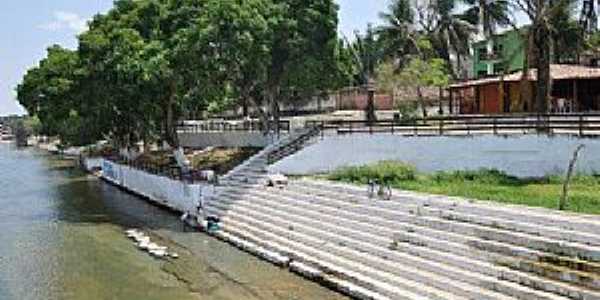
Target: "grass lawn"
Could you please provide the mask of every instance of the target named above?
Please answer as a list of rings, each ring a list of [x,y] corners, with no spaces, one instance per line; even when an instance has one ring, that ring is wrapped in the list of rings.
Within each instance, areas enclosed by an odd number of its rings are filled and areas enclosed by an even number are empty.
[[[366,185],[369,179],[377,179],[384,182],[389,182],[394,188],[441,195],[458,196],[467,198],[556,209],[562,192],[563,179],[559,176],[531,179],[520,179],[495,170],[440,172],[432,174],[417,173],[414,168],[401,162],[385,161],[372,165],[342,168],[327,175],[327,179],[362,185]],[[574,177],[571,183],[567,210],[580,213],[600,214],[600,177],[579,175]]]

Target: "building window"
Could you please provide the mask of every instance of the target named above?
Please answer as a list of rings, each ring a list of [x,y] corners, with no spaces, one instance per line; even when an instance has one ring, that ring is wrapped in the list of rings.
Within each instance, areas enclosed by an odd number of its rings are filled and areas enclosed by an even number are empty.
[[[495,63],[493,67],[495,75],[496,74],[504,73],[505,71],[504,64],[502,63]]]
[[[495,44],[494,46],[494,50],[493,50],[495,55],[497,56],[501,56],[503,51],[503,45],[501,44]]]
[[[480,61],[488,60],[487,59],[487,48],[485,47],[483,47],[478,49],[478,57]]]

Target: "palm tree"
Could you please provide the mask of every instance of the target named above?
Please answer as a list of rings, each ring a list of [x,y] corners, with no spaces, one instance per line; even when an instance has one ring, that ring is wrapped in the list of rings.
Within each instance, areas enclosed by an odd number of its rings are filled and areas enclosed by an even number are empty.
[[[414,27],[415,15],[413,8],[409,0],[393,0],[390,4],[387,12],[380,12],[380,18],[384,23],[376,29],[383,47],[383,55],[394,60],[397,68],[401,68],[405,61],[406,55],[414,53],[417,49],[417,32]]]
[[[483,36],[487,42],[487,47],[486,47],[488,56],[492,56],[494,53],[494,48],[495,42],[494,37],[498,27],[505,27],[511,25],[511,20],[509,16],[510,10],[510,1],[506,0],[463,0],[466,4],[470,6],[464,14],[465,18],[473,24],[477,24],[479,28],[478,30]],[[493,74],[493,64],[488,64],[488,75]]]
[[[551,38],[563,29],[559,28],[561,23],[558,20],[562,19],[564,15],[570,16],[576,0],[515,0],[516,5],[527,15],[531,23],[528,35],[528,47],[525,64],[523,81],[527,80],[528,69],[530,65],[537,69],[537,77],[535,107],[536,111],[541,114],[546,113],[548,109],[548,102],[552,88],[552,80],[550,72],[550,64],[552,60],[552,53],[555,45]]]
[[[469,55],[469,43],[473,34],[477,31],[475,28],[464,15],[455,13],[457,0],[431,0],[428,8],[433,13],[434,17],[428,17],[423,20],[433,24],[422,24],[428,35],[439,57],[451,63],[451,54],[455,54],[456,58],[457,68],[460,69],[460,65],[461,57]]]
[[[362,86],[367,84],[373,77],[377,66],[381,60],[383,55],[383,51],[378,38],[377,38],[375,30],[369,25],[365,34],[360,34],[359,32],[355,32],[355,40],[351,42],[346,38],[347,43],[351,54],[354,67],[355,79],[355,84]]]

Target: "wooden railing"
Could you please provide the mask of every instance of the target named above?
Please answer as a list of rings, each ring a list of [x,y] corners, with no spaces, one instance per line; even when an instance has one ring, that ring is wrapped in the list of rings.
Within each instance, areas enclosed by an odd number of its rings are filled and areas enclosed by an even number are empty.
[[[363,120],[345,120],[311,121],[307,122],[308,127],[318,126],[324,131],[333,131],[339,134],[368,133],[387,133],[418,136],[425,135],[461,135],[484,134],[496,134],[500,135],[533,133],[548,134],[566,134],[582,136],[600,136],[600,114],[547,114],[543,115],[500,115],[486,116],[480,115],[437,117],[404,121],[400,120],[381,120],[369,123]]]
[[[218,132],[247,131],[245,132],[262,132],[266,131],[265,124],[258,120],[229,121],[219,120],[210,120],[206,121],[187,121],[178,125],[178,132],[189,133]],[[286,120],[282,120],[277,123],[271,120],[269,124],[269,129],[285,132],[290,132],[290,121]]]

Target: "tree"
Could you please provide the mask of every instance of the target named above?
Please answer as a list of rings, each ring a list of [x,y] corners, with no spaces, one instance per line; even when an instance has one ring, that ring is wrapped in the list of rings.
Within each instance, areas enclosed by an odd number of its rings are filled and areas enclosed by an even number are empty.
[[[335,52],[337,45],[338,6],[331,0],[274,0],[277,9],[270,49],[270,62],[268,66],[264,97],[269,104],[272,117],[277,125],[279,118],[279,102],[289,100],[285,95],[296,94],[311,95],[317,91],[329,88],[336,73]]]
[[[95,141],[101,137],[101,133],[98,127],[93,123],[89,124],[83,116],[80,104],[82,89],[81,83],[82,73],[78,52],[57,46],[53,46],[48,49],[47,57],[42,60],[38,66],[29,70],[17,88],[17,99],[28,111],[35,118],[41,122],[41,133],[59,136],[64,144],[80,145]]]
[[[387,57],[397,61],[398,65],[402,65],[407,54],[414,54],[418,37],[416,37],[418,33],[414,25],[415,18],[413,8],[409,0],[395,0],[390,3],[387,12],[380,13],[380,18],[384,24],[377,28],[379,38],[384,49],[384,55]]]
[[[552,57],[552,53],[555,45],[552,40],[553,33],[559,32],[556,21],[558,17],[566,13],[573,4],[574,0],[515,0],[516,4],[528,17],[531,22],[528,35],[528,51],[527,51],[523,81],[527,81],[528,72],[530,64],[537,69],[537,76],[535,106],[535,110],[541,114],[547,113],[548,109],[548,102],[552,87],[552,80],[550,72],[550,65]]]
[[[367,84],[372,77],[373,79],[377,65],[381,62],[383,55],[381,44],[377,37],[375,30],[369,25],[369,26],[364,35],[362,35],[358,32],[355,32],[355,37],[353,42],[349,42],[349,48],[354,66],[354,70],[355,84],[359,86],[363,86]]]
[[[457,0],[429,0],[427,1],[417,1],[416,10],[418,14],[418,20],[422,29],[439,57],[448,62],[447,67],[453,70],[461,68],[460,64],[461,60],[460,58],[469,55],[469,48],[472,35],[476,32],[475,28],[463,14],[456,13],[457,4]],[[452,68],[451,59],[452,54],[456,55],[456,60],[457,64],[456,68]],[[458,77],[454,73],[453,77]]]
[[[423,117],[427,117],[427,106],[422,91],[423,87],[436,87],[440,89],[446,88],[450,81],[450,76],[448,72],[447,62],[442,59],[435,57],[433,48],[428,40],[421,38],[417,43],[419,51],[419,55],[411,55],[407,64],[399,70],[394,62],[388,61],[381,64],[377,70],[377,81],[380,88],[390,91],[394,91],[397,87],[401,87],[409,89],[414,89],[417,95],[417,101],[422,110]]]
[[[491,57],[494,55],[494,50],[495,42],[494,38],[497,28],[509,26],[512,22],[509,16],[511,9],[510,1],[506,0],[462,0],[471,7],[462,15],[473,24],[477,24],[479,28],[479,33],[483,35],[487,42],[487,55]],[[493,74],[493,64],[488,64],[488,75]]]

